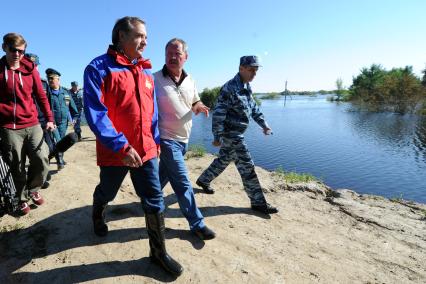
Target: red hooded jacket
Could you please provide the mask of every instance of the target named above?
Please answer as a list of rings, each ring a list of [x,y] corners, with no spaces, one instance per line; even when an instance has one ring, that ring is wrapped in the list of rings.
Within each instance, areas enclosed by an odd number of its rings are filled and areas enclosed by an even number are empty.
[[[49,104],[48,99],[43,89],[39,73],[35,67],[34,63],[25,57],[21,59],[19,68],[15,70],[11,70],[4,55],[0,60],[0,127],[11,129],[21,129],[33,126],[38,124],[38,112],[32,96],[33,93],[43,113],[49,122],[53,122],[53,116]]]

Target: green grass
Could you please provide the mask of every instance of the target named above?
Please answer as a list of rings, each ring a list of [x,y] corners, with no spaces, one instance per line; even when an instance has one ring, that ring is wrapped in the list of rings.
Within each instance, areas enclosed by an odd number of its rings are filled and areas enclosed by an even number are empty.
[[[310,174],[306,173],[301,173],[291,172],[285,171],[282,167],[278,167],[274,172],[274,176],[275,175],[284,179],[285,179],[286,182],[291,183],[304,182],[317,181],[321,181],[321,180]]]
[[[187,159],[195,157],[203,157],[206,153],[206,149],[203,145],[195,144],[191,144],[188,149],[188,154],[187,152],[186,157]]]
[[[266,100],[277,99],[281,97],[282,96],[278,93],[274,92],[270,93],[268,93],[260,98],[263,100]]]
[[[389,199],[390,201],[395,202],[399,202],[403,201],[403,194],[401,193],[399,197],[393,197]]]
[[[422,209],[421,211],[422,215],[422,219],[425,220],[426,220],[426,209]]]

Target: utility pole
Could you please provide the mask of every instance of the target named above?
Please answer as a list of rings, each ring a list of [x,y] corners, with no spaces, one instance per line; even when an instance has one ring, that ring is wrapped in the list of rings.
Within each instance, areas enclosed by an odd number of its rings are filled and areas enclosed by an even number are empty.
[[[285,81],[285,85],[284,98],[285,96],[284,103],[284,107],[286,104],[286,98],[289,93],[287,87],[287,80]],[[292,100],[291,96],[290,94],[290,97]]]

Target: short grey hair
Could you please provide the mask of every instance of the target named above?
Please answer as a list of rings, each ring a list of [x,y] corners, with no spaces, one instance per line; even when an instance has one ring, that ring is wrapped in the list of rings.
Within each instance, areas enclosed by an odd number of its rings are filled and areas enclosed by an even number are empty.
[[[145,25],[144,21],[138,17],[133,17],[127,16],[117,20],[113,28],[112,33],[112,42],[116,47],[119,42],[119,32],[122,31],[126,33],[128,33],[133,29],[135,24],[138,23]]]
[[[173,44],[173,43],[178,42],[182,44],[183,50],[186,53],[188,53],[188,46],[186,42],[182,39],[178,38],[172,38],[174,39],[169,40],[165,47],[165,49],[166,51],[168,47]]]

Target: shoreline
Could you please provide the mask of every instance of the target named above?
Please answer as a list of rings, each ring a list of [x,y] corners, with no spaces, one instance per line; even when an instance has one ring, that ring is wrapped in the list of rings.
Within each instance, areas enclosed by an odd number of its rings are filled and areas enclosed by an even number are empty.
[[[186,162],[195,191],[197,204],[204,216],[206,224],[217,233],[217,238],[203,242],[191,233],[169,185],[164,188],[166,208],[166,244],[169,254],[180,262],[186,271],[177,280],[169,276],[160,268],[149,261],[149,248],[143,213],[129,177],[126,177],[115,200],[108,206],[106,218],[111,231],[106,238],[95,237],[91,222],[91,204],[93,191],[98,181],[99,170],[96,165],[94,136],[87,127],[83,127],[83,140],[65,152],[66,168],[56,173],[56,164],[51,164],[52,178],[49,188],[40,191],[47,203],[32,210],[28,215],[18,218],[6,215],[0,219],[0,283],[44,283],[48,282],[77,283],[81,282],[96,283],[159,283],[166,282],[187,283],[372,283],[426,283],[426,204],[392,201],[380,196],[362,194],[346,189],[334,190],[317,182],[287,184],[265,169],[255,167],[269,203],[279,207],[280,213],[269,216],[252,212],[235,165],[231,165],[211,184],[217,191],[212,195],[204,194],[195,184],[196,177],[211,163],[212,155],[189,158]]]

